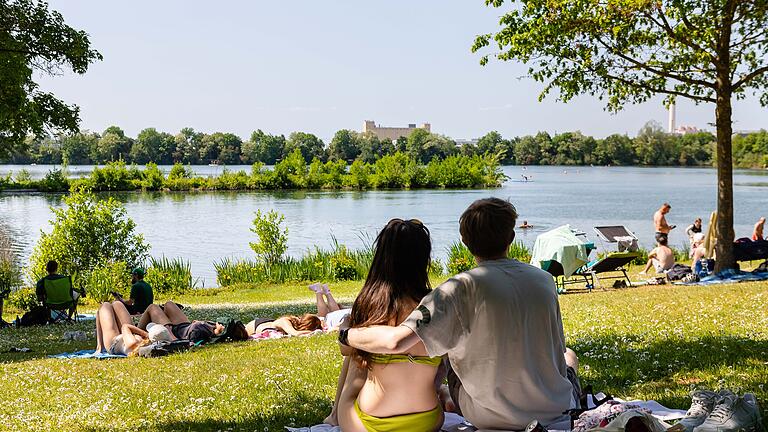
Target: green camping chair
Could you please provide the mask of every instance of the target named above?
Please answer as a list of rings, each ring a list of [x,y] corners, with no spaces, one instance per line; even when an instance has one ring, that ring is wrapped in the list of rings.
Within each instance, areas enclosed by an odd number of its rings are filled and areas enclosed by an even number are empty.
[[[49,310],[49,322],[54,323],[62,321],[73,322],[77,322],[77,301],[73,296],[72,280],[70,276],[53,280],[46,278],[44,280],[44,285],[46,296],[43,306]]]
[[[8,297],[11,291],[9,287],[5,289],[0,288],[0,328],[3,328],[9,326],[10,324],[4,321],[2,317],[3,310],[4,304],[4,299]]]

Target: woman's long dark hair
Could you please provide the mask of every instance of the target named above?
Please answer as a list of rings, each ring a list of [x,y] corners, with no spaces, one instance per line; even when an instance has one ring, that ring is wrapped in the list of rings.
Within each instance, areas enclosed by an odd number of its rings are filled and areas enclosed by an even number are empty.
[[[430,263],[431,245],[429,230],[418,220],[391,219],[375,239],[373,260],[365,282],[353,305],[350,315],[350,327],[362,327],[374,325],[396,325],[401,317],[413,309],[413,304],[419,302],[431,290],[428,277]],[[368,367],[370,359],[369,353],[357,349],[356,356],[361,367]]]

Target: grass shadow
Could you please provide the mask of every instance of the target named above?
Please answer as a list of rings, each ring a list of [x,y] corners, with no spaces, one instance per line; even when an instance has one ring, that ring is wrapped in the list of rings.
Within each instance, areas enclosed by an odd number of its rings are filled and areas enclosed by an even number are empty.
[[[152,431],[193,431],[197,432],[214,431],[285,431],[285,426],[296,427],[310,426],[321,423],[323,419],[331,410],[331,404],[328,399],[314,396],[302,391],[292,394],[284,399],[286,409],[282,412],[261,413],[256,406],[252,412],[236,420],[211,418],[203,419],[176,420],[162,421],[146,429]],[[116,432],[123,431],[136,430],[135,425],[125,425],[125,426],[95,427],[87,427],[81,430],[97,432],[112,431]]]
[[[583,384],[592,384],[595,390],[605,391],[617,396],[645,399],[654,399],[666,406],[687,410],[690,405],[689,391],[695,388],[728,389],[738,394],[755,393],[761,406],[764,422],[768,427],[768,340],[739,336],[724,336],[709,335],[691,338],[684,336],[647,341],[641,335],[620,334],[578,339],[570,343],[571,347],[579,354],[581,362],[580,372]]]

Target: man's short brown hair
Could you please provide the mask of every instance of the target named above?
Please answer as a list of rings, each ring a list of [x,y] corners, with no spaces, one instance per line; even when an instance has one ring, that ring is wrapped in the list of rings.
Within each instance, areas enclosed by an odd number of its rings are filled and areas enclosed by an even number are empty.
[[[460,232],[462,240],[474,256],[482,258],[492,258],[505,255],[515,236],[514,230],[518,216],[515,207],[508,201],[497,198],[485,198],[473,202],[460,217]]]

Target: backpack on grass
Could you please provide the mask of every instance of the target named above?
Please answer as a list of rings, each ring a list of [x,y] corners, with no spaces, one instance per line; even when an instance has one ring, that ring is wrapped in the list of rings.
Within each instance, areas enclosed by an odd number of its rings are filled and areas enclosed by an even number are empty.
[[[49,317],[49,313],[47,308],[38,305],[33,307],[30,311],[26,312],[21,318],[17,318],[15,322],[18,327],[25,327],[37,325],[43,325],[47,324]]]
[[[195,344],[188,340],[176,340],[174,341],[157,341],[149,344],[138,349],[138,356],[149,358],[166,356],[172,353],[187,351]]]

